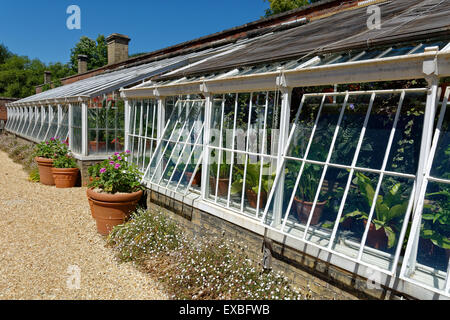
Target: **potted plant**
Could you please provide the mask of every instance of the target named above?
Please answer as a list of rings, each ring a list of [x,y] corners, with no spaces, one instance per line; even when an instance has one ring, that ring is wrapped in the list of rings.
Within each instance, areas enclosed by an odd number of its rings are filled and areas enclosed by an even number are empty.
[[[99,152],[106,151],[106,146],[105,133],[103,130],[99,130],[98,133],[98,143],[96,139],[96,135],[95,131],[91,131],[90,134],[89,145],[91,153],[92,152]]]
[[[397,242],[396,235],[397,230],[402,218],[407,210],[408,200],[403,197],[403,188],[401,183],[395,183],[387,189],[384,196],[379,195],[376,201],[375,212],[369,227],[369,235],[367,238],[367,244],[376,249],[384,250],[393,248]],[[353,183],[358,185],[359,191],[365,200],[366,204],[365,208],[359,208],[343,216],[339,222],[343,222],[347,217],[354,217],[359,220],[363,220],[365,227],[368,220],[368,213],[371,206],[375,192],[370,179],[361,172],[357,172]]]
[[[52,171],[53,163],[54,159],[67,154],[68,150],[67,144],[52,137],[49,141],[45,141],[40,143],[35,146],[34,154],[35,160],[38,166],[39,171],[40,181],[42,184],[51,186],[55,185]]]
[[[248,202],[251,207],[256,209],[257,207],[259,186],[260,184],[260,175],[261,163],[259,162],[253,164],[247,161],[247,168],[245,180],[245,191]],[[262,177],[260,195],[259,204],[259,208],[264,208],[266,203],[268,194],[273,180],[270,181],[264,174]],[[231,187],[231,194],[236,194],[242,192],[243,183],[243,179],[245,168],[243,168],[236,166],[237,171],[235,175],[234,180]],[[268,168],[270,164],[268,163],[263,165],[263,168]]]
[[[189,183],[191,181],[193,174],[194,169],[195,171],[195,165],[191,164],[188,164],[188,165],[185,172],[185,179],[186,183]],[[202,167],[200,164],[199,167],[196,173],[192,182],[192,186],[195,186],[200,187],[201,185],[201,173]]]
[[[298,220],[303,223],[307,223],[309,217],[311,212],[317,189],[322,172],[322,166],[311,164],[305,164],[299,184],[295,192],[293,209],[297,215]],[[290,161],[286,163],[285,176],[285,183],[288,191],[286,195],[291,197],[301,166],[301,162],[297,161]],[[327,154],[327,150],[322,144],[316,143],[310,148],[308,157],[315,159],[325,159]],[[318,224],[322,216],[323,211],[328,201],[323,201],[321,202],[317,202],[310,224],[314,225]],[[298,145],[291,152],[292,156],[298,158],[302,158],[304,146]]]
[[[215,194],[216,190],[217,180],[217,171],[219,168],[218,187],[217,196],[221,196],[222,197],[227,196],[228,192],[229,180],[229,165],[225,164],[226,163],[221,163],[220,166],[216,163],[212,163],[210,166],[210,190],[212,194]]]
[[[299,221],[306,224],[311,213],[312,208],[321,175],[322,169],[319,165],[306,164],[303,171],[294,199],[295,209]],[[328,201],[324,201],[322,202],[317,202],[310,223],[312,225],[317,225],[321,218],[324,208]],[[288,176],[292,177],[286,180],[287,184],[295,182],[294,178],[299,173],[297,166],[289,167],[289,164],[286,170]]]
[[[92,202],[92,215],[96,220],[98,232],[103,235],[109,234],[113,227],[124,223],[132,211],[134,211],[143,193],[143,188],[140,183],[141,175],[136,166],[129,163],[126,159],[129,155],[129,151],[118,153],[101,163],[99,173],[98,179],[94,179],[89,185],[87,193]]]
[[[68,155],[64,155],[59,157],[54,160],[53,165],[52,172],[56,187],[57,188],[70,188],[74,187],[77,181],[79,171],[78,166],[76,160],[72,157]]]

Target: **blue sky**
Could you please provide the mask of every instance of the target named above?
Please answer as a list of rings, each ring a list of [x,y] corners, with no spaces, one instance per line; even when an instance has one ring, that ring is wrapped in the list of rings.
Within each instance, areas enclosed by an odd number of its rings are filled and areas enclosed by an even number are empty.
[[[55,62],[69,62],[70,50],[83,34],[95,40],[98,34],[103,34],[107,36],[112,33],[127,34],[131,39],[129,53],[148,52],[254,21],[262,17],[269,4],[261,0],[193,0],[189,1],[175,0],[170,1],[156,0],[89,0],[41,0],[37,1],[27,0],[3,0],[1,4],[0,17],[0,41],[16,54],[37,58],[46,63]],[[81,10],[81,30],[69,30],[66,26],[66,21],[70,15],[65,12],[70,5],[78,5]]]

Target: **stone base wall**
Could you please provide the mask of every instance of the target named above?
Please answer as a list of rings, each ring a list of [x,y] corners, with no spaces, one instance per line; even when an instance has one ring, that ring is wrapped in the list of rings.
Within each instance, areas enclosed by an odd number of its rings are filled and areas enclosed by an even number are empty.
[[[249,249],[248,255],[258,262],[262,263],[263,254],[262,253],[263,243],[272,250],[272,270],[281,271],[291,281],[294,286],[311,295],[313,299],[334,300],[379,299],[387,300],[408,299],[412,298],[386,288],[378,289],[369,289],[367,279],[337,267],[282,244],[266,239],[260,235],[222,219],[151,190],[147,190],[147,207],[151,210],[160,210],[183,227],[188,234],[207,237],[211,236],[228,238],[245,244]]]

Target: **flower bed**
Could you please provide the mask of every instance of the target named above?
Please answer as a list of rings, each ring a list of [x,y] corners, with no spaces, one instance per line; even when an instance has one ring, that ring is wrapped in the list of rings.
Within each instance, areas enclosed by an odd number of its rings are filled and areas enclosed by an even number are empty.
[[[161,213],[138,209],[129,222],[114,228],[108,239],[108,244],[116,249],[118,258],[124,261],[132,261],[150,273],[157,276],[171,294],[174,299],[200,300],[219,299],[247,299],[252,300],[275,299],[306,299],[305,295],[301,294],[291,286],[285,277],[277,273],[264,271],[259,265],[245,255],[246,248],[234,242],[220,238],[188,238],[180,228]]]

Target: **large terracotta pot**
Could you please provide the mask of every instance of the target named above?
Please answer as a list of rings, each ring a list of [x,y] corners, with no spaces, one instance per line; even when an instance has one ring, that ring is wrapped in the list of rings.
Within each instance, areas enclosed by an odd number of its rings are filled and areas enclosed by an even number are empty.
[[[92,214],[97,224],[97,231],[103,235],[108,235],[114,227],[124,223],[131,213],[135,210],[138,203],[143,194],[142,190],[134,193],[118,194],[97,193],[92,189],[88,189],[87,193],[88,199],[90,199],[92,203]]]
[[[369,234],[368,232],[366,243],[369,247],[381,250],[386,250],[388,245],[388,238],[383,227],[377,230],[376,229],[375,225],[371,222],[369,229]],[[368,225],[367,224],[367,220],[364,220],[364,226]]]
[[[257,193],[250,189],[247,189],[246,192],[247,199],[251,207],[256,209],[257,208],[257,204],[258,198]],[[259,210],[264,209],[267,199],[267,193],[264,191],[262,191],[260,196],[259,203]]]
[[[313,204],[314,203],[301,200],[296,197],[294,199],[296,210],[297,216],[301,222],[306,224],[310,215],[312,208]],[[325,205],[326,205],[327,201],[323,201],[325,202],[317,202],[312,219],[311,220],[310,225],[317,225],[319,222]]]
[[[53,166],[53,159],[42,158],[40,157],[36,157],[35,160],[38,166],[40,178],[40,182],[45,185],[53,186],[55,183],[53,176],[52,170]]]
[[[52,168],[52,172],[56,187],[57,188],[70,188],[74,187],[77,181],[79,170],[78,168]]]
[[[217,196],[223,197],[228,195],[229,179],[227,178],[222,178],[220,179],[219,179]],[[215,194],[216,188],[216,181],[217,181],[215,177],[210,177],[210,189],[212,194]]]
[[[200,170],[198,170],[192,182],[192,186],[195,186],[200,187],[201,185],[201,174]],[[185,172],[185,178],[187,183],[189,183],[192,177],[193,173],[191,172]]]

